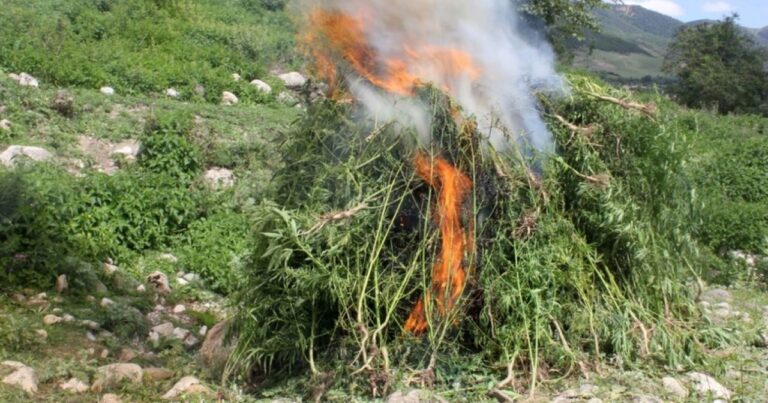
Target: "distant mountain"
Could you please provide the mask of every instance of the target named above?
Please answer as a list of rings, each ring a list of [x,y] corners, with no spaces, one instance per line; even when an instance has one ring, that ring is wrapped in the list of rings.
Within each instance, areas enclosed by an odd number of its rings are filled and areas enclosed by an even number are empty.
[[[609,79],[621,80],[666,77],[661,71],[664,56],[671,41],[677,31],[687,25],[705,24],[715,22],[714,20],[701,20],[685,23],[674,18],[634,5],[615,5],[593,11],[601,27],[601,31],[588,33],[585,40],[581,42],[571,41],[566,45],[575,52],[574,64],[578,67],[589,69]],[[745,29],[757,42],[768,46],[768,27],[761,29]]]

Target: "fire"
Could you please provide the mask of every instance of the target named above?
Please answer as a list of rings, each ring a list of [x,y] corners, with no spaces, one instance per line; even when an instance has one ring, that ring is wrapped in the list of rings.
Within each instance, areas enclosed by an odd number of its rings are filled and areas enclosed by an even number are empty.
[[[473,187],[471,179],[447,161],[439,157],[432,159],[419,151],[416,155],[414,162],[417,174],[438,193],[435,209],[435,221],[439,228],[441,244],[440,251],[432,269],[432,290],[438,314],[445,316],[455,305],[465,288],[467,272],[465,265],[466,255],[472,253],[474,248],[473,225],[469,225],[467,229],[463,228],[461,212],[463,203]],[[405,324],[405,329],[416,335],[423,333],[427,329],[426,306],[432,299],[428,293],[415,306]]]
[[[335,60],[342,59],[356,74],[385,91],[402,96],[410,96],[418,85],[427,82],[435,81],[452,83],[467,79],[474,81],[480,77],[481,73],[469,54],[458,49],[426,43],[403,43],[396,56],[388,57],[381,56],[367,41],[366,17],[362,15],[354,16],[337,11],[329,11],[316,9],[309,16],[309,29],[300,39],[306,52],[313,58],[318,75],[330,84],[331,88],[335,88],[338,83],[338,67]],[[442,90],[452,93],[457,90],[447,83]]]

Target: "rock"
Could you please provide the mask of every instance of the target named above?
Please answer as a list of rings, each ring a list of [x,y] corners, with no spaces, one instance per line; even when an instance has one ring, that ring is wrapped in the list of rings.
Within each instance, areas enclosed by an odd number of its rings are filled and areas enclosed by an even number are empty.
[[[677,379],[670,377],[664,377],[662,380],[662,384],[665,390],[670,394],[683,399],[687,398],[689,396],[689,392]]]
[[[173,88],[168,88],[167,90],[166,88],[165,94],[166,96],[171,98],[175,98],[175,99],[180,97],[180,92]]]
[[[109,357],[109,350],[105,349],[103,349],[100,354],[100,358],[103,360]]]
[[[731,397],[731,392],[713,378],[705,374],[696,372],[687,373],[687,377],[691,380],[693,384],[692,386],[694,390],[703,395],[711,395],[716,398],[721,398],[729,401]]]
[[[141,143],[137,140],[131,139],[127,139],[115,144],[111,146],[111,155],[117,155],[121,156],[127,160],[130,161],[136,160],[139,154],[141,149]]]
[[[644,395],[642,396],[636,396],[632,398],[632,403],[664,403],[662,399],[658,398],[659,397],[651,396]]]
[[[151,329],[151,333],[153,332],[157,334],[161,338],[168,338],[174,335],[175,328],[173,324],[169,322],[162,323],[164,324],[156,326]]]
[[[186,308],[184,305],[180,304],[178,305],[176,305],[173,309],[173,313],[178,315],[183,313],[186,312]]]
[[[75,317],[69,314],[65,314],[62,318],[63,322],[68,323],[74,322],[76,320]]]
[[[97,280],[94,285],[94,289],[97,295],[102,295],[108,293],[108,289],[105,284],[104,284],[100,281]]]
[[[192,333],[188,330],[183,328],[177,327],[173,330],[172,334],[173,338],[177,340],[185,340]]]
[[[37,162],[42,162],[47,161],[53,158],[53,154],[43,148],[37,147],[12,145],[0,154],[0,164],[9,167],[15,166],[15,161],[18,157],[27,158]]]
[[[307,80],[304,76],[297,72],[291,72],[279,75],[278,78],[284,83],[287,88],[292,89],[297,89],[301,87],[305,84]]]
[[[225,188],[230,187],[234,185],[234,174],[231,170],[224,168],[212,168],[205,172],[204,179],[211,185],[218,188]]]
[[[201,280],[201,276],[196,273],[187,273],[182,276],[184,280],[188,281],[189,283],[200,282]]]
[[[146,287],[142,284],[136,288],[136,292],[142,293],[146,292]]]
[[[291,94],[287,92],[281,92],[278,96],[277,98],[278,102],[289,106],[293,106],[298,104],[298,100]]]
[[[136,357],[137,356],[135,352],[131,349],[127,348],[123,347],[125,348],[122,348],[118,357],[118,360],[122,362],[129,362],[133,361]]]
[[[18,304],[23,304],[27,299],[23,294],[17,293],[15,293],[10,297],[12,301]]]
[[[404,392],[400,391],[395,392],[388,396],[385,403],[415,403],[428,402],[430,401],[428,392],[421,390],[415,389],[410,391],[406,395]]]
[[[239,101],[238,97],[234,94],[233,93],[228,91],[224,91],[223,93],[222,91],[221,101],[221,105],[228,106],[234,105],[238,103]]]
[[[108,365],[98,368],[94,383],[90,390],[98,394],[102,391],[114,388],[125,382],[133,384],[141,384],[143,377],[143,372],[141,367],[135,364],[125,363],[118,363]]]
[[[100,329],[100,325],[96,322],[91,320],[82,320],[80,323],[82,326],[95,331]]]
[[[212,393],[207,387],[203,386],[197,378],[191,376],[187,376],[178,381],[166,394],[161,397],[165,400],[173,400],[186,395],[211,395]]]
[[[232,76],[233,81],[237,82],[241,81],[242,77],[238,74],[237,73],[233,73]]]
[[[48,336],[48,335],[47,331],[40,329],[38,330],[35,331],[35,332],[38,337],[44,341],[45,340],[47,340]]]
[[[157,271],[150,274],[147,278],[148,283],[153,286],[155,292],[162,294],[167,294],[171,292],[168,276],[161,272]]]
[[[13,368],[15,372],[13,372],[2,379],[3,384],[19,388],[29,394],[35,394],[38,390],[38,379],[35,370],[21,363],[12,361],[4,361],[0,365]]]
[[[66,382],[59,385],[60,389],[72,393],[78,394],[87,392],[89,390],[89,386],[83,382],[76,378],[72,378]]]
[[[17,83],[22,86],[35,87],[35,88],[39,87],[39,81],[32,76],[24,72],[18,75],[13,73],[9,74],[9,78]]]
[[[115,273],[119,270],[118,267],[110,263],[104,263],[103,268],[104,266],[104,272],[109,275],[111,275]]]
[[[186,279],[182,278],[177,278],[177,281],[178,285],[183,286],[189,285],[189,283]]]
[[[10,120],[6,119],[2,119],[1,121],[0,119],[0,130],[5,131],[10,131],[11,129],[12,124]]]
[[[115,92],[114,88],[108,86],[104,86],[100,88],[100,92],[105,95],[110,96],[114,95],[115,93]]]
[[[160,255],[159,254],[159,259],[167,261],[171,263],[176,263],[178,262],[178,258],[174,255],[169,253],[164,253]]]
[[[104,394],[99,401],[99,403],[122,403],[122,401],[118,395],[114,394]]]
[[[200,349],[199,353],[202,363],[213,372],[216,373],[224,369],[235,342],[234,338],[229,333],[229,321],[222,321],[209,330],[205,339]]]
[[[43,323],[47,326],[51,326],[59,323],[63,321],[64,320],[60,317],[52,314],[47,314],[49,315],[45,315],[43,319]]]
[[[114,305],[115,303],[114,301],[108,298],[102,298],[100,305],[103,307],[107,307],[111,305]]]
[[[183,344],[188,348],[194,348],[199,342],[199,340],[194,336],[190,333],[188,336],[183,339]]]
[[[162,368],[151,367],[149,368],[145,368],[143,371],[144,380],[150,382],[157,382],[166,380],[172,378],[174,374],[172,371]]]
[[[699,298],[700,301],[705,301],[711,303],[724,302],[728,302],[732,301],[732,296],[730,292],[726,290],[718,288],[714,288],[703,292]]]
[[[202,326],[199,330],[198,334],[203,337],[205,337],[208,331],[208,327],[206,326]]]
[[[256,79],[250,82],[251,86],[252,85],[261,92],[267,94],[271,94],[272,90],[271,86],[263,81]]]
[[[65,275],[59,275],[57,278],[55,285],[55,291],[60,294],[67,290],[68,288],[68,283],[67,276]]]
[[[88,331],[86,333],[86,339],[89,341],[93,342],[97,342],[97,338],[96,337],[92,332]]]
[[[39,294],[34,296],[28,300],[27,304],[28,306],[39,307],[45,306],[49,304],[46,293],[41,293]]]

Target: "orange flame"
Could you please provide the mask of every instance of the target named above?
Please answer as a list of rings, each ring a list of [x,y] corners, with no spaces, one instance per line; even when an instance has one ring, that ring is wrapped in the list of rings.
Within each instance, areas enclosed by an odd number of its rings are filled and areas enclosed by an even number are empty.
[[[470,223],[468,232],[463,229],[461,213],[463,203],[473,186],[470,178],[448,162],[441,158],[432,159],[418,151],[414,162],[417,174],[428,184],[439,192],[436,204],[435,221],[439,228],[441,237],[441,249],[432,270],[432,291],[436,296],[436,306],[438,314],[444,315],[452,309],[462,293],[466,284],[465,255],[474,249],[473,227]],[[405,329],[415,335],[423,333],[428,327],[425,308],[430,299],[429,293],[417,302],[405,324]]]
[[[309,14],[309,29],[299,40],[306,52],[313,58],[317,74],[334,89],[338,83],[338,69],[335,60],[342,59],[354,72],[374,85],[391,93],[403,96],[411,96],[416,86],[437,76],[454,81],[464,77],[474,81],[481,75],[480,69],[476,67],[470,55],[460,50],[435,45],[414,43],[402,45],[401,56],[382,59],[371,45],[366,42],[365,18],[361,16],[354,17],[338,11],[326,11],[317,9]],[[451,94],[454,88],[442,88]]]

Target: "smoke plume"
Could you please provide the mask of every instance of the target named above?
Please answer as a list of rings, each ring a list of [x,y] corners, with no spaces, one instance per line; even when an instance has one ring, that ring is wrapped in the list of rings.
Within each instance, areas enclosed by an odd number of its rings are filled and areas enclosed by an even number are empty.
[[[528,31],[516,13],[513,0],[303,0],[299,6],[304,26],[302,41],[314,59],[319,74],[332,84],[343,79],[357,101],[363,103],[375,118],[383,120],[394,119],[425,134],[429,132],[429,109],[411,96],[415,86],[429,82],[447,92],[470,114],[477,119],[482,133],[488,135],[491,144],[500,150],[508,146],[508,138],[543,152],[553,150],[551,137],[539,113],[534,92],[561,92],[564,84],[554,69],[554,55],[549,45]]]

